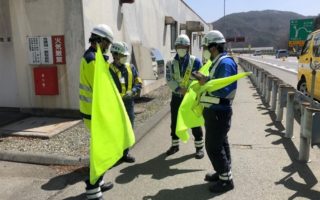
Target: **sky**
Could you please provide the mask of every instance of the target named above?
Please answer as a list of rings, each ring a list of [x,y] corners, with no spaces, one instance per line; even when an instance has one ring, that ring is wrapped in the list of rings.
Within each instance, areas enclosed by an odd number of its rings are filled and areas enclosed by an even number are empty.
[[[235,13],[253,11],[272,10],[289,11],[297,13],[306,16],[317,16],[320,12],[320,2],[319,0],[184,0],[191,8],[207,22],[213,22],[219,19],[224,16],[224,1],[225,1],[225,15]]]

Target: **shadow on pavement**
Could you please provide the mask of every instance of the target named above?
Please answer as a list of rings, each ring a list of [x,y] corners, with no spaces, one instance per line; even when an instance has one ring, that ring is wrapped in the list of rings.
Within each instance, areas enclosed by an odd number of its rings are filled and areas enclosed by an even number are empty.
[[[121,175],[120,175],[116,178],[116,182],[120,184],[123,184],[128,183],[132,181],[137,177],[140,175],[152,175],[152,178],[155,179],[159,180],[167,177],[177,175],[177,174],[188,173],[198,171],[204,171],[200,169],[199,170],[191,169],[185,169],[181,170],[176,168],[169,168],[172,166],[183,162],[189,159],[194,158],[194,154],[186,155],[178,158],[170,159],[166,160],[166,154],[160,154],[160,155],[147,161],[143,163],[136,164],[120,170]]]
[[[297,159],[299,155],[299,153],[293,142],[289,139],[283,137],[277,141],[273,143],[283,144],[284,147],[292,162],[290,165],[283,167],[283,171],[288,173],[287,175],[277,182],[275,183],[277,184],[281,184],[285,186],[287,188],[291,190],[295,191],[297,192],[287,199],[295,199],[298,197],[303,197],[309,199],[319,199],[320,195],[319,191],[312,190],[312,187],[316,185],[318,182],[317,178],[316,178],[311,170],[306,163],[299,162]],[[293,177],[292,176],[296,173],[298,173],[299,177],[303,179],[304,183],[299,182],[295,181]]]
[[[84,193],[77,196],[65,198],[62,200],[86,200],[87,199],[85,194]]]
[[[173,190],[167,189],[161,190],[156,194],[153,196],[147,196],[143,197],[143,200],[165,200],[174,199],[193,200],[208,200],[218,195],[211,193],[210,194],[209,188],[208,190],[209,184],[207,183],[203,183],[205,184],[194,185],[181,188],[171,189]]]
[[[85,179],[88,175],[89,172],[85,172],[89,169],[85,167],[83,168],[77,169],[69,173],[56,176],[51,179],[46,183],[41,186],[42,189],[47,190],[61,190],[65,188],[69,185],[72,185],[85,180]]]
[[[319,191],[312,190],[312,187],[318,183],[317,179],[307,164],[299,162],[297,159],[299,155],[299,152],[292,140],[284,137],[283,132],[285,128],[281,122],[276,121],[276,114],[268,109],[267,110],[268,105],[266,105],[261,99],[262,103],[257,109],[261,111],[266,110],[270,111],[261,114],[268,114],[272,122],[265,125],[269,127],[265,131],[267,133],[266,137],[273,135],[279,136],[279,139],[272,142],[273,145],[282,145],[286,151],[292,163],[288,166],[283,167],[283,171],[289,173],[285,177],[274,183],[277,185],[282,185],[291,190],[295,191],[297,192],[287,199],[294,199],[298,197],[301,197],[309,199],[319,199],[320,195]],[[292,176],[296,173],[298,173],[299,177],[303,179],[305,183],[297,182]],[[264,106],[266,108],[261,108]]]

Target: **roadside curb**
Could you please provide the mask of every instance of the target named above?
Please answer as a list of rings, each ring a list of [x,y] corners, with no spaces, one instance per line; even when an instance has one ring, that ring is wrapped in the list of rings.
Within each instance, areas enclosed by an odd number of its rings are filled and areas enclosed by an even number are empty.
[[[3,151],[1,152],[0,153],[0,160],[7,161],[17,162],[28,163],[36,164],[49,165],[85,165],[90,162],[88,162],[88,157],[82,157],[84,158],[71,156],[53,154],[39,153],[26,153],[11,151]]]
[[[79,157],[56,154],[40,153],[27,153],[11,151],[0,151],[0,160],[5,161],[17,162],[34,164],[49,165],[89,165],[89,156]],[[136,144],[153,128],[162,120],[164,116],[168,114],[171,108],[167,105],[147,120],[139,127],[135,130]]]

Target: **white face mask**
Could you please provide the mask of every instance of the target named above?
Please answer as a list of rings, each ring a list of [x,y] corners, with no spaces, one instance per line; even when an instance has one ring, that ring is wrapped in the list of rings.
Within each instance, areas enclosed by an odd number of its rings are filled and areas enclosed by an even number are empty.
[[[187,53],[187,49],[177,49],[177,53],[179,56],[180,57],[184,57]]]
[[[203,51],[203,58],[204,58],[208,60],[210,59],[211,55],[210,51],[207,49]]]
[[[119,62],[122,64],[125,64],[127,61],[127,56],[125,57],[120,58]]]

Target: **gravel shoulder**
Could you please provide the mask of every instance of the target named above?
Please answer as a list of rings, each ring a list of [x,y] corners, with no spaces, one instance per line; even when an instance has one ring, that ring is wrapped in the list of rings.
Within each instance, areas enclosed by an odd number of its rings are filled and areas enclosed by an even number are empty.
[[[6,136],[0,136],[0,151],[10,151],[24,153],[43,153],[70,156],[80,157],[87,156],[89,151],[89,142],[90,136],[87,130],[82,122],[69,129],[49,139],[43,139],[28,137]],[[136,116],[135,119],[135,130],[142,126],[144,122],[154,115],[166,105],[170,104],[171,93],[170,89],[165,85],[147,94],[136,100],[135,109]]]

